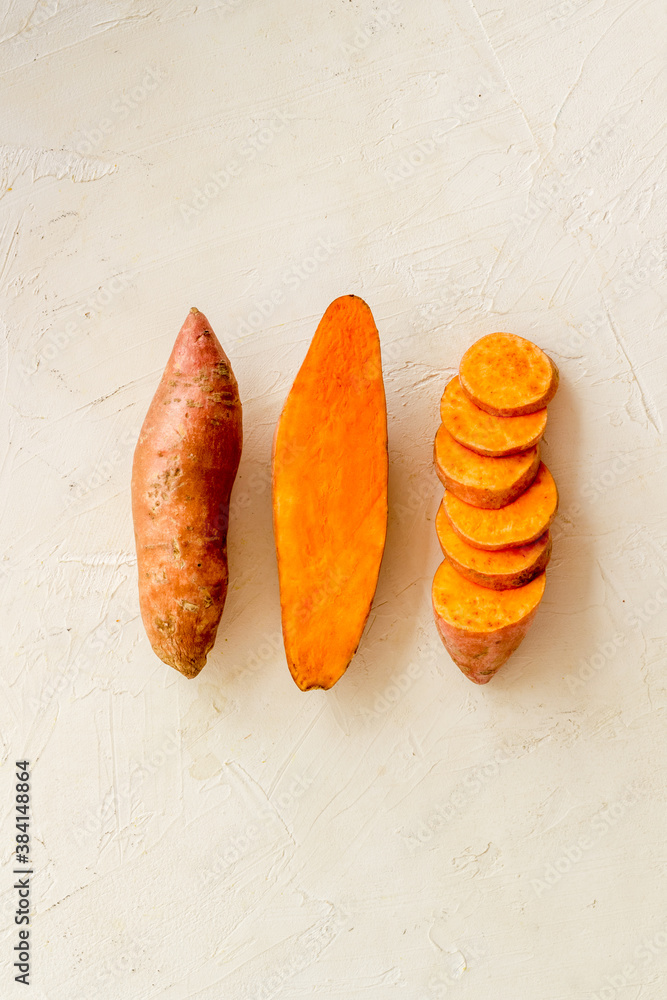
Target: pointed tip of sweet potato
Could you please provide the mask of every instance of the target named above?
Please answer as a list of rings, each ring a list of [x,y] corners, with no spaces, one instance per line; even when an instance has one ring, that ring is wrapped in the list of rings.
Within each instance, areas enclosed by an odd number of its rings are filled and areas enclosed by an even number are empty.
[[[482,674],[477,674],[470,672],[466,676],[472,681],[478,685],[482,685],[488,683],[496,673]]]
[[[180,658],[177,660],[160,656],[163,661],[175,669],[188,679],[193,679],[198,676],[201,671],[206,664],[207,660],[206,656],[197,658]]]
[[[192,306],[178,334],[165,371],[165,376],[169,378],[174,369],[185,375],[197,375],[203,368],[224,362],[226,366],[225,375],[230,373],[229,360],[222,346],[205,315],[195,307]]]
[[[178,639],[166,640],[161,633],[157,635],[151,630],[149,637],[153,651],[160,660],[180,673],[188,679],[193,679],[198,675],[206,664],[208,655],[213,645],[213,641],[209,643],[206,649],[198,648],[195,643],[189,644],[181,634]]]
[[[315,690],[330,690],[339,678],[335,678],[328,682],[321,683],[313,681],[306,677],[300,677],[292,673],[292,676],[298,688],[303,692]]]

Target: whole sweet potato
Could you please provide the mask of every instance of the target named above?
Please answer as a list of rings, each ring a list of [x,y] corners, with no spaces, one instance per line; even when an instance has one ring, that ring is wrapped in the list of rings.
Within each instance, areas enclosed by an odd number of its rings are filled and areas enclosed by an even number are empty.
[[[193,308],[183,325],[145,419],[135,451],[132,475],[132,508],[137,553],[141,615],[155,655],[190,678],[199,674],[213,645],[226,598],[228,575],[226,546],[230,496],[240,460],[242,444],[242,412],[237,383],[225,353],[203,314]]]

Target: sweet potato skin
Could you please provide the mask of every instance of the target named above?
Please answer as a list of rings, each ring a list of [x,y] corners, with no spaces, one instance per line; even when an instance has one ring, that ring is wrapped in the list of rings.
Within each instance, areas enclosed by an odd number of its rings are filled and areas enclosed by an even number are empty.
[[[517,335],[505,333],[494,333],[481,338],[466,351],[461,361],[459,375],[461,387],[476,406],[491,414],[504,417],[527,415],[546,407],[556,393],[559,382],[558,368],[549,356],[533,343]]]
[[[237,383],[226,355],[204,315],[193,308],[182,327],[144,421],[134,455],[132,475],[132,508],[137,554],[141,615],[152,649],[161,660],[192,679],[200,672],[214,643],[227,592],[228,572],[226,547],[230,497],[242,450],[242,412]]]
[[[505,457],[522,452],[538,444],[545,432],[547,420],[546,407],[528,415],[512,417],[500,417],[486,412],[474,404],[462,389],[458,375],[448,383],[442,397],[440,407],[441,420],[453,438],[466,448],[488,457]]]
[[[434,467],[439,478],[445,487],[466,503],[485,509],[498,509],[510,503],[528,488],[535,478],[540,464],[540,451],[537,445],[526,451],[510,456],[494,457],[482,456],[459,444],[451,435],[445,426],[441,424],[434,441]]]
[[[544,571],[550,560],[552,545],[551,533],[547,531],[537,540],[527,545],[493,551],[483,550],[470,545],[457,534],[448,519],[443,501],[436,516],[436,530],[443,554],[451,565],[464,577],[483,587],[496,590],[503,590],[524,586]]]
[[[509,505],[495,510],[484,510],[465,503],[453,494],[446,492],[443,502],[447,516],[457,534],[465,541],[474,547],[490,551],[529,544],[536,541],[550,526],[558,510],[558,492],[553,478],[544,463],[540,463],[537,475],[531,485]]]
[[[524,587],[504,592],[512,595],[516,605],[515,619],[503,624],[483,630],[475,626],[474,617],[470,624],[456,621],[457,616],[449,614],[448,592],[459,594],[462,590],[467,594],[473,613],[481,610],[481,618],[488,608],[493,616],[494,601],[502,597],[499,592],[480,587],[461,577],[446,560],[441,565],[436,573],[433,584],[433,608],[436,625],[441,638],[451,657],[464,674],[474,683],[485,684],[489,681],[523,641],[534,618],[543,595],[546,575],[543,573]]]
[[[276,429],[273,451],[273,516],[279,575],[283,636],[288,665],[294,681],[301,690],[328,689],[343,675],[360,641],[375,591],[386,537],[388,460],[386,408],[378,333],[369,307],[359,297],[348,295],[335,300],[325,311],[286,401]]]

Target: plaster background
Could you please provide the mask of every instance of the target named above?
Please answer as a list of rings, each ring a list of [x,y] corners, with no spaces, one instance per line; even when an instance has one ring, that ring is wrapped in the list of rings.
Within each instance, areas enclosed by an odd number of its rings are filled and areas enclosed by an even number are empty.
[[[662,998],[667,960],[665,824],[666,578],[664,409],[665,403],[665,5],[659,0],[508,0],[502,5],[464,0],[230,0],[226,2],[13,0],[0,19],[0,343],[2,352],[0,632],[4,648],[0,697],[2,857],[0,955],[3,997],[23,996],[10,971],[15,900],[11,871],[14,759],[33,760],[33,997],[51,1000],[330,998],[380,1000]],[[292,682],[282,652],[269,485],[270,440],[281,406],[326,304],[350,291],[370,302],[382,339],[390,434],[390,525],[377,596],[359,652],[333,691],[302,694]],[[469,343],[499,328],[528,336],[552,354],[562,370],[543,453],[562,493],[546,595],[528,639],[490,685],[476,689],[455,667],[434,633],[428,592],[440,556],[433,522],[442,491],[430,465],[440,394]],[[192,304],[204,310],[233,362],[244,405],[245,446],[230,513],[230,591],[216,647],[199,679],[188,682],[153,657],[138,616],[128,476],[136,435],[180,325]],[[310,275],[303,268],[318,246],[321,260]]]

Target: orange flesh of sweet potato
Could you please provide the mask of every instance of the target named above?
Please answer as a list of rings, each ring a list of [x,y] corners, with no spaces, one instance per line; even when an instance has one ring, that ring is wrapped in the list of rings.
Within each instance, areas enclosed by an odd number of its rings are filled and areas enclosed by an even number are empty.
[[[467,677],[477,684],[486,684],[521,643],[534,617],[544,592],[546,574],[542,573],[524,586],[501,591],[484,588],[460,575],[446,559],[437,570],[433,582],[432,595],[435,620],[442,640],[452,658]]]
[[[436,435],[434,446],[434,464],[438,476],[445,487],[465,502],[481,508],[497,509],[511,503],[529,486],[536,476],[540,463],[539,445],[513,456],[495,457],[482,456],[459,444],[442,423]]]
[[[226,546],[230,495],[239,463],[242,445],[242,414],[237,383],[225,353],[203,314],[193,308],[181,329],[141,430],[134,456],[132,476],[132,508],[137,554],[141,614],[152,648],[159,658],[191,679],[200,672],[213,645],[226,597],[228,578]]]
[[[360,298],[350,295],[336,299],[326,310],[284,406],[275,434],[273,454],[273,515],[278,562],[284,643],[290,671],[299,689],[330,688],[345,671],[359,643],[375,591],[386,537],[388,468],[386,408],[378,333],[369,307]]]
[[[481,338],[466,351],[460,363],[459,376],[462,389],[477,406],[491,414],[506,417],[530,414],[544,408],[556,393],[559,378],[557,367],[539,347],[524,338],[509,333],[494,333]]]
[[[504,507],[496,510],[486,510],[467,504],[448,490],[443,501],[446,514],[456,533],[465,541],[474,547],[492,551],[509,547],[526,545],[538,539],[548,528],[556,513],[558,505],[558,495],[554,479],[542,462],[534,481],[516,500]]]
[[[494,457],[512,455],[526,450],[537,444],[543,436],[547,421],[546,407],[528,415],[512,417],[501,417],[487,413],[474,404],[461,388],[459,377],[454,377],[447,385],[440,404],[441,419],[449,432],[460,444],[482,455]]]
[[[487,551],[471,546],[457,535],[447,517],[443,501],[440,506],[436,518],[436,530],[443,553],[454,568],[463,576],[480,586],[496,590],[501,590],[523,586],[543,572],[549,562],[552,545],[550,532],[546,531],[539,539],[527,545],[493,551]]]

